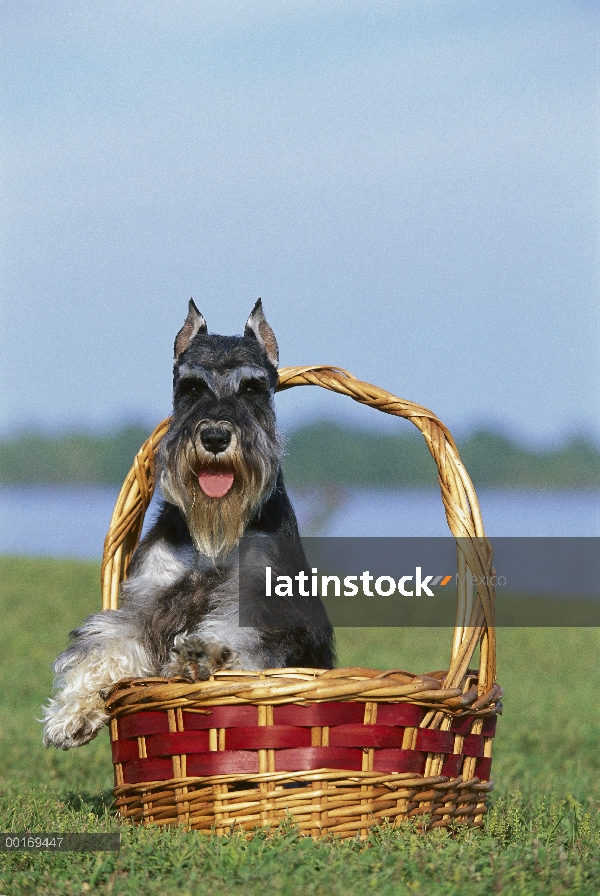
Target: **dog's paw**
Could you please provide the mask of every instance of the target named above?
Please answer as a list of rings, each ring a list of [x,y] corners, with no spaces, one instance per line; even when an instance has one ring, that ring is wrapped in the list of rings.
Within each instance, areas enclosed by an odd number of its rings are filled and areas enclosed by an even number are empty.
[[[227,646],[212,640],[206,640],[198,636],[184,634],[176,636],[173,648],[171,650],[169,660],[162,668],[161,674],[167,678],[180,677],[192,682],[207,680],[211,675],[220,670],[235,668],[238,658],[237,652]]]
[[[108,722],[109,718],[105,711],[103,702],[99,699],[90,700],[90,705],[84,708],[80,706],[75,707],[53,700],[45,709],[45,723],[43,735],[43,744],[47,747],[53,746],[59,749],[66,750],[86,744],[96,737],[100,729]]]

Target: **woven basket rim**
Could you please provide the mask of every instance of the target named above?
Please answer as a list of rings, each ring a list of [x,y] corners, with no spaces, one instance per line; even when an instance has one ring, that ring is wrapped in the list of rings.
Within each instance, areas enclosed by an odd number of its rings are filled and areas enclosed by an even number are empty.
[[[465,716],[480,718],[501,712],[503,691],[497,683],[485,694],[480,696],[477,688],[478,672],[473,669],[469,670],[466,689],[444,687],[443,680],[447,673],[424,674],[418,675],[398,670],[359,670],[351,668],[339,668],[334,677],[321,670],[274,669],[257,672],[218,671],[207,681],[191,683],[183,679],[145,678],[122,679],[112,688],[105,701],[106,710],[113,719],[139,712],[172,709],[194,709],[201,712],[203,707],[234,705],[311,705],[328,702],[408,703],[421,706],[430,711],[422,727],[438,727],[432,720],[435,714],[441,722],[441,714],[458,718]]]

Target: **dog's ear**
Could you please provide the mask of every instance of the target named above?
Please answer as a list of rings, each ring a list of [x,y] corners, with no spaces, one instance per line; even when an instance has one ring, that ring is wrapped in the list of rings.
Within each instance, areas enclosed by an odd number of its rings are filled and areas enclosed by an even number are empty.
[[[259,343],[266,353],[270,362],[277,368],[279,364],[279,355],[277,342],[273,331],[267,322],[262,309],[262,301],[259,297],[248,319],[245,327],[244,336],[256,338]]]
[[[174,356],[176,360],[187,347],[190,341],[199,333],[207,334],[207,325],[203,316],[198,310],[192,298],[190,299],[187,318],[183,326],[176,336],[174,347]]]

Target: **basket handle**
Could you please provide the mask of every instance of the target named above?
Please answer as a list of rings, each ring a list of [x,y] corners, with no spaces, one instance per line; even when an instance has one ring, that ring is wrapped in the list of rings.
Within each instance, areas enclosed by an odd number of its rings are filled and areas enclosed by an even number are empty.
[[[278,391],[301,385],[317,385],[389,414],[409,419],[421,432],[438,469],[438,477],[448,525],[453,536],[457,538],[458,578],[457,610],[450,667],[445,682],[446,687],[462,687],[477,644],[481,644],[478,689],[482,697],[494,686],[496,669],[496,643],[494,618],[495,596],[492,546],[485,535],[475,489],[460,459],[456,445],[448,429],[430,410],[356,378],[341,368],[319,365],[283,368],[279,370]],[[119,494],[105,541],[101,575],[103,609],[117,609],[120,583],[125,579],[130,560],[140,537],[145,513],[150,503],[155,486],[155,451],[168,429],[170,421],[169,417],[159,424],[141,448]],[[478,583],[475,600],[467,572],[467,567]]]

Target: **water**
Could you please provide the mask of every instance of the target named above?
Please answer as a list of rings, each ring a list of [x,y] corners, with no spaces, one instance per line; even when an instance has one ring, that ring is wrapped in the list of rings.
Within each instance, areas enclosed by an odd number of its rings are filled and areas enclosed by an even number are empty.
[[[0,487],[0,553],[82,558],[100,561],[105,536],[118,492],[117,487],[46,487],[40,488]],[[449,533],[439,492],[403,489],[393,490],[352,489],[328,492],[321,490],[292,494],[303,534],[338,536],[442,536]],[[482,489],[478,494],[486,533],[491,536],[537,537],[600,536],[600,492],[487,491]],[[146,524],[151,522],[154,512],[151,507]]]
[[[69,557],[100,560],[102,556],[103,544],[119,489],[115,487],[30,487],[0,487],[0,553],[46,556]]]
[[[551,537],[600,536],[600,493],[585,491],[563,492],[553,491],[479,490],[478,497],[486,534],[492,537]],[[328,517],[326,535],[333,536],[381,536],[430,537],[443,536],[449,533],[441,498],[438,491],[357,489]]]

